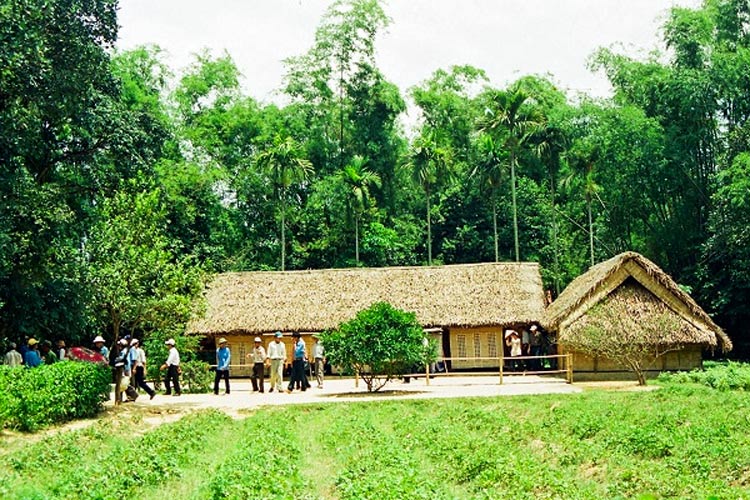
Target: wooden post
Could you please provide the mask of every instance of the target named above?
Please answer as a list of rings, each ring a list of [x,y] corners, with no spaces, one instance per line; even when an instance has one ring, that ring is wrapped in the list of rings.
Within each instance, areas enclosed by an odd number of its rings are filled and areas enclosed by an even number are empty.
[[[355,388],[358,388],[359,386],[359,374],[358,370],[355,370]]]
[[[430,384],[430,369],[429,364],[426,364],[425,368],[426,372],[426,385],[429,386]]]
[[[572,360],[572,356],[569,352],[566,356],[567,379],[567,384],[572,384],[573,382],[573,373]]]
[[[503,385],[504,356],[504,341],[502,329],[499,334],[500,338],[500,342],[498,344],[496,338],[496,345],[498,346],[499,352],[498,350],[499,356],[498,355],[499,362],[499,375],[500,379],[499,381],[500,385]]]

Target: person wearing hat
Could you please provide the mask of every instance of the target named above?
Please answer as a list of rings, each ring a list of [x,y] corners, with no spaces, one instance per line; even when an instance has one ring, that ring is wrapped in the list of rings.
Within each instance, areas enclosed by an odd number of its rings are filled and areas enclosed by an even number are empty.
[[[275,388],[278,392],[282,392],[283,378],[283,367],[287,357],[285,345],[282,341],[282,333],[278,330],[274,336],[274,340],[269,343],[267,352],[268,358],[270,361],[270,387],[269,392],[273,392]]]
[[[317,388],[322,389],[323,387],[325,359],[324,348],[317,334],[312,335],[314,342],[312,349],[312,354],[315,365],[314,365],[317,384]]]
[[[146,355],[144,349],[141,347],[138,339],[133,338],[130,343],[130,358],[133,369],[133,373],[135,378],[135,382],[134,386],[142,389],[149,395],[150,399],[154,398],[156,394],[154,390],[150,387],[148,385],[145,380],[146,368]]]
[[[245,356],[251,358],[253,363],[252,375],[251,379],[253,388],[253,392],[257,392],[264,393],[264,365],[267,358],[265,349],[262,346],[260,337],[254,337],[254,347],[252,351]]]
[[[303,393],[309,386],[305,373],[304,365],[306,357],[306,348],[305,343],[298,331],[293,333],[294,344],[292,368],[291,378],[286,392],[291,393],[296,383]]]
[[[161,370],[167,370],[166,376],[164,381],[165,385],[165,395],[172,395],[172,384],[174,387],[174,396],[181,396],[181,392],[179,380],[180,367],[180,358],[178,350],[176,349],[174,339],[170,338],[165,343],[165,345],[169,346],[169,354],[165,363],[161,366]]]
[[[507,346],[510,347],[511,365],[511,370],[516,371],[520,368],[519,360],[515,360],[512,358],[517,357],[522,355],[522,347],[521,340],[517,332],[513,330],[506,330],[505,335],[505,341]]]
[[[41,365],[42,361],[38,351],[38,341],[32,337],[27,342],[28,349],[24,356],[24,363],[27,368],[33,368]]]
[[[23,365],[23,359],[20,353],[16,349],[16,345],[13,341],[9,345],[10,348],[4,357],[4,363],[6,366],[10,366],[14,367]]]
[[[116,345],[116,354],[114,362],[115,374],[115,404],[119,404],[127,400],[129,401],[134,400],[127,395],[131,379],[131,361],[130,356],[129,341],[124,337],[119,339]]]
[[[105,345],[105,340],[100,334],[93,339],[92,343],[94,344],[95,348],[94,350],[102,355],[105,359],[109,361],[109,349]]]
[[[59,339],[56,344],[57,350],[57,355],[59,360],[62,361],[66,359],[66,345],[64,340],[60,339]]]
[[[530,345],[529,352],[531,356],[542,356],[542,334],[539,328],[535,323],[530,328]],[[541,370],[542,366],[542,360],[538,358],[530,360],[531,369],[537,371]]]
[[[229,372],[229,368],[231,356],[230,350],[227,346],[227,340],[224,338],[219,338],[219,347],[216,351],[216,368],[214,384],[214,394],[219,395],[219,384],[221,379],[223,378],[225,382],[225,394],[230,394]]]

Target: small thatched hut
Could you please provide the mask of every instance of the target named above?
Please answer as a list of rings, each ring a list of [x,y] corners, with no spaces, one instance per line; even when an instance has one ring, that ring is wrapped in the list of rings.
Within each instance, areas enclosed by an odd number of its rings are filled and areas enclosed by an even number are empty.
[[[651,358],[646,364],[647,369],[656,371],[665,370],[692,369],[701,366],[703,349],[731,350],[732,344],[728,337],[695,302],[689,295],[679,288],[672,278],[653,263],[638,253],[626,252],[594,266],[574,280],[546,310],[542,324],[546,329],[557,333],[561,351],[573,354],[573,367],[577,374],[591,374],[597,378],[621,375],[627,368],[608,359],[589,356],[570,347],[579,343],[580,336],[592,331],[618,332],[623,342],[641,342],[652,345],[652,352],[662,354]],[[638,333],[649,332],[645,339]]]
[[[211,336],[225,336],[229,341],[234,363],[245,363],[244,356],[251,349],[253,336],[267,335],[263,343],[267,343],[272,333],[278,330],[284,332],[286,341],[290,332],[299,331],[304,336],[334,328],[376,302],[385,301],[398,308],[415,313],[419,322],[439,339],[445,356],[478,357],[498,357],[502,348],[501,333],[503,328],[537,321],[542,317],[545,303],[539,267],[537,263],[487,263],[443,266],[339,269],[276,272],[247,272],[218,274],[206,292],[207,308],[204,316],[191,322],[189,332]],[[454,362],[452,368],[497,367],[497,362],[477,361]],[[244,373],[234,369],[235,376]]]

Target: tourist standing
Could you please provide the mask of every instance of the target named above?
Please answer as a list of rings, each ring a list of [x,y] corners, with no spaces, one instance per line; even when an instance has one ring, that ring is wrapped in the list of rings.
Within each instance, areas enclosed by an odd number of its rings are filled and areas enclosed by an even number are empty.
[[[253,392],[257,392],[264,393],[264,366],[266,358],[266,353],[261,343],[261,337],[254,337],[254,347],[251,353],[248,353],[246,357],[251,357],[253,364],[252,375],[251,379],[253,388]]]
[[[295,383],[297,383],[302,391],[306,391],[308,384],[305,374],[304,367],[304,363],[306,356],[306,348],[305,343],[298,332],[293,333],[294,344],[292,368],[291,379],[287,389],[287,393],[291,393],[294,388]]]
[[[231,354],[230,350],[227,346],[227,340],[224,338],[220,338],[219,343],[219,347],[216,352],[216,370],[214,384],[214,394],[219,395],[219,384],[221,379],[223,378],[225,382],[225,394],[230,394],[229,371],[229,367],[231,358]]]
[[[510,347],[511,365],[511,370],[515,371],[519,370],[521,366],[518,360],[512,359],[522,355],[522,345],[521,340],[517,333],[513,330],[506,330],[505,335],[506,345]]]
[[[28,348],[24,356],[24,362],[25,366],[29,368],[33,368],[39,366],[42,362],[41,358],[38,351],[38,341],[32,337],[28,340],[27,344]]]
[[[56,344],[57,348],[57,355],[59,360],[62,361],[66,359],[67,354],[66,345],[64,340],[60,339],[61,340],[58,340]]]
[[[319,336],[315,334],[312,336],[315,342],[312,349],[312,354],[314,361],[315,372],[317,383],[317,388],[323,389],[325,361],[325,349],[320,341]]]
[[[103,337],[99,335],[94,338],[93,341],[95,348],[94,350],[99,353],[109,362],[109,349],[105,345],[105,341]]]
[[[57,356],[52,349],[52,343],[48,340],[44,340],[41,344],[40,353],[43,363],[47,365],[50,365],[58,361],[58,357]]]
[[[283,369],[284,363],[287,357],[285,345],[282,341],[282,333],[277,331],[274,336],[274,341],[269,343],[267,355],[271,365],[270,368],[270,387],[269,392],[273,392],[275,388],[278,392],[282,392],[283,376]]]
[[[16,349],[16,344],[13,342],[11,342],[9,351],[5,354],[4,359],[4,364],[7,366],[23,366],[23,360],[21,355]]]
[[[175,340],[170,338],[165,343],[165,345],[169,346],[169,353],[166,362],[161,366],[161,370],[167,370],[166,376],[164,381],[165,385],[165,395],[172,395],[172,384],[174,387],[174,396],[181,396],[181,392],[179,379],[180,371],[180,356],[178,351],[175,346]]]
[[[530,352],[531,356],[543,356],[542,343],[542,335],[537,325],[532,325],[530,328]],[[542,359],[536,358],[531,360],[531,364],[532,370],[538,371],[542,369]]]
[[[156,393],[145,381],[145,376],[147,372],[147,361],[145,351],[140,345],[138,339],[132,339],[131,344],[130,357],[133,368],[133,372],[135,379],[134,386],[142,389],[148,394],[151,400],[155,397]]]

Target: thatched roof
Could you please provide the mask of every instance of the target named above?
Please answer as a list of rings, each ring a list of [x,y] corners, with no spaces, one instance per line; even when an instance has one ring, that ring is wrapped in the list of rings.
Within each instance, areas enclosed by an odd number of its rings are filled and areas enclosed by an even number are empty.
[[[537,321],[544,315],[544,296],[539,267],[536,263],[492,263],[426,267],[361,268],[276,272],[250,272],[218,274],[206,292],[207,310],[204,316],[191,322],[187,331],[206,334],[229,333],[263,333],[277,330],[311,332],[334,328],[376,302],[385,301],[398,308],[416,313],[418,321],[425,327],[491,326]]]
[[[570,283],[560,296],[547,308],[542,323],[546,329],[560,331],[560,339],[564,341],[566,335],[574,335],[590,321],[584,317],[589,309],[596,305],[607,308],[620,314],[628,314],[638,322],[649,321],[668,313],[679,316],[679,326],[672,331],[670,340],[676,343],[693,343],[716,347],[728,352],[732,347],[731,341],[696,302],[675,283],[673,279],[651,261],[636,252],[625,252],[594,266]],[[625,284],[632,285],[633,280],[639,284],[628,293],[616,292]]]

